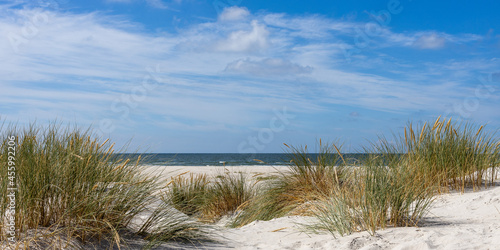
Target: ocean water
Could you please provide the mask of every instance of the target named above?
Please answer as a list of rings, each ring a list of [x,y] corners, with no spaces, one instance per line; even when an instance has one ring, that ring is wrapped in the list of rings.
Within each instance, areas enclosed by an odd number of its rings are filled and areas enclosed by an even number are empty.
[[[181,153],[177,154],[165,153],[159,153],[157,154],[141,154],[141,164],[146,165],[171,166],[237,166],[260,165],[272,165],[276,166],[289,164],[290,160],[290,156],[285,153],[272,153],[250,154],[226,153]],[[354,162],[362,158],[367,154],[345,154],[344,157],[350,163]],[[137,158],[138,154],[119,154],[119,156],[133,159]],[[317,154],[310,154],[310,157],[313,161],[317,156]]]

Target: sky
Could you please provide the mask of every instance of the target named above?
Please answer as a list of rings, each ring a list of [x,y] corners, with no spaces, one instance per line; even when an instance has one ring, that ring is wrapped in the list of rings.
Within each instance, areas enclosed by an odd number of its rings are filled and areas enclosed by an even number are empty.
[[[118,146],[129,145],[125,150],[158,153],[283,153],[283,144],[313,147],[319,141],[342,143],[344,152],[356,152],[383,136],[400,133],[408,121],[416,124],[434,120],[439,116],[451,117],[458,122],[485,124],[493,131],[500,127],[500,1],[355,0],[351,1],[247,0],[34,0],[0,1],[0,120],[22,126],[35,122],[42,126],[53,122],[85,128],[91,127],[96,135],[116,142]]]

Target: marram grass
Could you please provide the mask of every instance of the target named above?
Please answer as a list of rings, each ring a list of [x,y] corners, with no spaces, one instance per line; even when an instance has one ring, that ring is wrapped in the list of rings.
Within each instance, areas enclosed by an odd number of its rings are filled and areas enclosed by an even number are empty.
[[[314,212],[317,222],[307,228],[313,231],[327,230],[333,234],[347,235],[353,232],[364,231],[374,234],[376,230],[390,226],[416,226],[427,211],[433,200],[434,186],[425,184],[402,165],[383,166],[368,159],[363,167],[350,169],[350,174],[346,185],[335,189],[330,196],[325,196],[322,202],[317,203]]]
[[[449,119],[438,118],[434,123],[414,127],[410,122],[406,128],[403,134],[394,138],[393,143],[381,136],[378,143],[364,150],[371,155],[361,162],[359,167],[349,169],[345,185],[334,189],[333,194],[327,197],[321,202],[316,204],[315,215],[317,222],[306,227],[310,230],[315,231],[327,230],[334,235],[338,234],[343,235],[358,231],[369,231],[372,235],[378,229],[390,226],[416,226],[427,212],[434,199],[436,193],[452,189],[464,192],[467,188],[478,189],[492,185],[497,177],[499,163],[499,142],[494,134],[486,133],[483,126],[477,127],[469,123],[459,124]]]
[[[326,230],[334,234],[343,235],[358,231],[367,231],[374,235],[376,230],[390,226],[417,226],[428,211],[437,193],[453,189],[464,191],[468,188],[477,189],[491,185],[497,177],[499,163],[500,143],[494,134],[485,132],[484,126],[477,127],[469,123],[456,123],[449,119],[438,118],[434,123],[426,123],[421,126],[413,126],[410,122],[402,134],[391,140],[382,137],[365,150],[367,157],[356,163],[348,166],[338,146],[334,144],[322,145],[320,140],[318,157],[313,159],[307,152],[307,147],[297,148],[285,145],[288,149],[290,164],[288,169],[271,178],[259,177],[259,189],[253,191],[253,195],[232,203],[231,209],[223,209],[220,203],[214,202],[212,194],[229,197],[243,186],[225,184],[220,194],[213,191],[212,181],[203,176],[175,179],[170,194],[173,198],[179,194],[184,197],[177,205],[192,203],[187,208],[195,207],[197,214],[207,215],[207,211],[213,211],[218,217],[236,208],[237,213],[230,225],[232,227],[239,227],[257,220],[267,220],[288,215],[314,215],[318,222],[307,227],[311,231]],[[182,185],[181,191],[177,191],[176,185]],[[206,204],[219,204],[210,207]]]
[[[248,202],[255,194],[255,188],[246,174],[241,172],[237,173],[224,172],[217,175],[210,187],[210,191],[207,195],[205,205],[202,212],[203,214],[202,219],[205,221],[214,222],[226,215],[230,215],[236,211],[240,207]]]
[[[224,172],[210,177],[205,174],[196,175],[191,173],[185,177],[186,173],[173,177],[168,185],[169,189],[165,193],[164,200],[180,211],[187,215],[197,217],[200,221],[207,222],[215,222],[224,216],[229,215],[235,211],[242,205],[249,201],[254,196],[254,190],[247,175],[243,173],[236,173]]]
[[[298,148],[287,146],[290,160],[289,169],[271,178],[260,177],[257,185],[249,185],[249,178],[244,174],[220,173],[216,176],[185,174],[172,178],[165,191],[158,192],[163,186],[157,178],[142,175],[138,163],[115,157],[113,144],[93,138],[90,131],[72,130],[53,125],[45,128],[33,125],[22,130],[12,126],[1,130],[0,164],[6,167],[8,160],[7,135],[17,135],[16,175],[18,188],[16,218],[20,236],[31,230],[49,231],[45,236],[61,239],[69,238],[81,241],[105,239],[119,246],[122,242],[120,231],[126,228],[137,215],[151,208],[152,204],[158,203],[137,233],[150,240],[152,248],[164,240],[179,239],[187,240],[206,239],[207,227],[198,221],[214,222],[226,215],[235,214],[230,226],[239,227],[257,220],[267,220],[287,215],[314,215],[318,222],[307,227],[313,231],[325,230],[342,235],[365,230],[373,234],[376,230],[390,226],[416,226],[427,212],[437,193],[452,189],[464,192],[469,188],[476,190],[493,184],[496,178],[500,161],[500,143],[495,134],[486,132],[485,127],[438,118],[435,122],[416,126],[409,123],[404,132],[390,140],[383,137],[366,149],[369,156],[358,163],[347,167],[338,145],[319,145],[319,157],[311,158],[306,147]],[[5,215],[7,200],[7,168],[0,168],[0,212]],[[7,237],[2,219],[0,232],[3,242]],[[25,240],[36,245],[37,241],[32,238]]]
[[[478,189],[491,185],[496,177],[498,167],[500,163],[500,143],[495,133],[486,132],[484,126],[477,126],[470,123],[455,123],[451,118],[447,119],[438,118],[434,123],[425,123],[421,126],[413,126],[410,122],[404,131],[404,135],[396,136],[398,151],[405,155],[402,159],[414,174],[421,176],[428,182],[439,186],[441,192],[450,189],[458,190],[464,192],[466,188]],[[388,141],[381,140],[383,144],[387,145]],[[385,153],[393,153],[389,151],[380,150]]]
[[[267,220],[291,214],[305,215],[311,213],[312,204],[320,197],[331,193],[337,186],[342,185],[344,178],[343,160],[338,147],[333,144],[329,146],[324,145],[320,142],[319,147],[320,153],[317,158],[311,159],[306,147],[302,148],[297,148],[286,145],[287,146],[290,159],[290,165],[288,171],[281,172],[277,177],[269,180],[265,180],[260,186],[262,190],[258,190],[257,194],[246,204],[240,208],[240,211],[231,224],[232,227],[240,227],[256,220]]]
[[[161,187],[157,177],[143,175],[138,161],[133,162],[115,157],[113,145],[108,140],[102,141],[95,138],[90,130],[83,131],[77,128],[63,128],[59,125],[54,124],[44,127],[33,124],[23,130],[11,125],[5,128],[0,127],[0,166],[7,166],[8,162],[8,136],[16,136],[16,152],[15,159],[17,187],[16,198],[16,212],[15,221],[19,245],[36,245],[36,241],[25,236],[34,231],[51,231],[45,235],[45,239],[55,239],[68,236],[81,242],[105,240],[119,246],[123,242],[118,232],[128,226],[133,218],[142,211],[156,199],[154,195]],[[0,214],[5,215],[8,201],[7,192],[7,167],[1,167],[0,172]],[[2,241],[6,242],[5,220],[0,220],[0,236]],[[176,223],[182,224],[187,221],[173,218]]]
[[[198,215],[200,214],[204,207],[206,202],[206,197],[209,193],[209,177],[205,174],[196,175],[190,172],[188,177],[184,175],[188,173],[184,173],[171,178],[171,179],[168,185],[169,189],[165,194],[166,198],[172,205],[175,208],[189,216]]]

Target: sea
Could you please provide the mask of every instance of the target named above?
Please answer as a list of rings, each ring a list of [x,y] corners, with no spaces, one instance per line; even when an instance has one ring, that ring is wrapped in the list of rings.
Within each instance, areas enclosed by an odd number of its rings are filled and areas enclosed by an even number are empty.
[[[264,153],[250,154],[228,153],[179,153],[175,154],[171,153],[156,153],[154,154],[140,154],[141,157],[140,164],[142,165],[165,166],[238,166],[261,165],[268,165],[277,166],[290,164],[291,156],[285,153]],[[350,163],[356,162],[366,156],[366,154],[343,154],[344,159]],[[139,154],[118,154],[120,157],[129,158],[133,161],[138,158]],[[313,161],[317,158],[318,154],[311,153],[307,156]]]

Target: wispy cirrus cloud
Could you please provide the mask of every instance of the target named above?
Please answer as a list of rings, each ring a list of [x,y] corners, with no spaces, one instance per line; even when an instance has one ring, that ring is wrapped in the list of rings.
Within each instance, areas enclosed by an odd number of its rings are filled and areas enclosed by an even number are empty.
[[[0,41],[0,52],[2,59],[0,101],[3,113],[12,119],[37,117],[41,119],[57,116],[89,123],[98,123],[100,119],[109,118],[119,121],[127,109],[129,119],[116,125],[125,127],[140,123],[155,124],[165,129],[181,129],[192,131],[236,131],[264,123],[273,109],[285,106],[304,115],[321,115],[344,106],[394,113],[412,112],[423,109],[437,113],[444,111],[452,103],[462,100],[472,90],[468,79],[478,72],[492,71],[500,66],[500,61],[449,58],[440,62],[415,61],[405,54],[418,53],[421,49],[447,50],[449,44],[460,44],[464,46],[482,39],[478,34],[449,34],[442,32],[422,30],[396,33],[386,26],[371,38],[370,44],[360,56],[367,67],[361,67],[359,63],[346,64],[343,52],[345,46],[355,46],[356,29],[363,28],[366,23],[340,20],[316,15],[293,16],[275,13],[252,13],[244,8],[234,7],[224,10],[216,20],[195,23],[171,33],[159,32],[146,32],[141,25],[118,16],[98,12],[78,13],[12,8],[4,5],[1,9],[0,28],[4,34],[24,38],[15,46],[7,39]],[[160,65],[156,89],[141,94],[140,101],[134,101],[134,91],[148,75],[148,69]],[[22,31],[34,16],[47,17],[36,26],[37,33],[25,38]],[[404,51],[396,57],[384,53],[388,47]]]
[[[229,73],[236,74],[243,74],[251,76],[268,77],[273,77],[280,76],[285,77],[306,74],[310,74],[314,68],[307,66],[302,66],[296,63],[290,62],[292,61],[276,58],[266,58],[261,60],[256,61],[249,59],[240,59],[236,61],[229,63],[224,71]]]
[[[333,19],[315,15],[292,17],[285,14],[274,14],[272,13],[261,16],[263,23],[270,26],[279,28],[276,32],[282,33],[288,40],[293,39],[299,41],[305,38],[311,41],[327,41],[333,43],[343,44],[343,47],[352,48],[363,49],[368,46],[369,49],[374,49],[398,46],[419,49],[439,49],[443,48],[448,44],[464,44],[472,42],[476,42],[484,39],[482,35],[463,33],[465,34],[449,34],[442,32],[421,30],[409,32],[403,32],[399,33],[391,30],[390,26],[382,26],[375,22],[358,22],[350,20]]]

